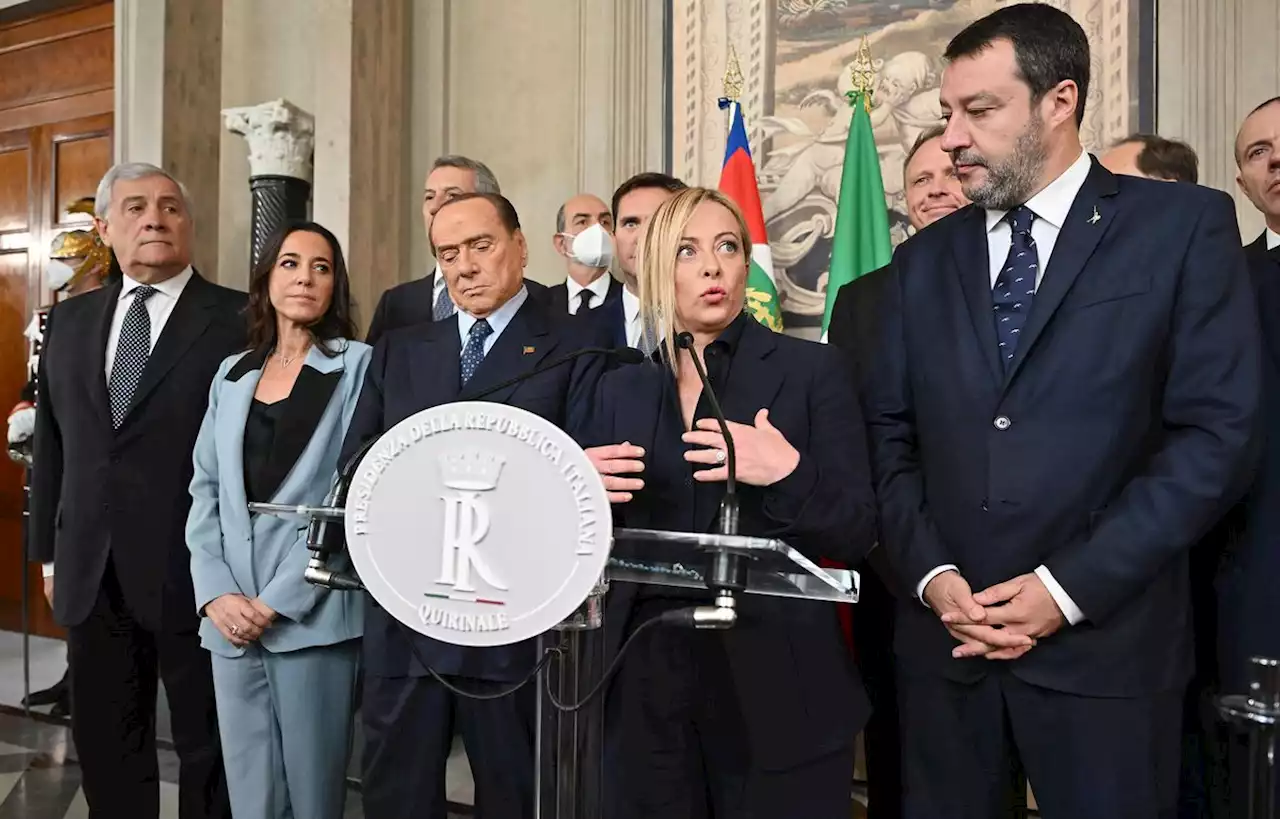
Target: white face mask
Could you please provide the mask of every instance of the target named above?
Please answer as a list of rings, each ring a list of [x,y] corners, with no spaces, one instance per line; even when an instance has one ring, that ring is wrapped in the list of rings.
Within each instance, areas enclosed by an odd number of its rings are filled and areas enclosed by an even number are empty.
[[[590,226],[575,235],[561,234],[572,239],[569,258],[587,267],[598,268],[607,268],[611,263],[613,256],[612,236],[598,223]]]
[[[68,284],[74,275],[75,269],[61,260],[57,259],[50,259],[46,273],[49,290],[60,291]]]

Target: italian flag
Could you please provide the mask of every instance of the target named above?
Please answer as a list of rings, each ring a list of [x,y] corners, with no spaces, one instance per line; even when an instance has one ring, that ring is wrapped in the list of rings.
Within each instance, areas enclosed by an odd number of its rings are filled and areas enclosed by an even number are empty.
[[[825,298],[825,308],[822,326],[822,341],[826,341],[833,308],[840,288],[846,284],[889,263],[893,254],[881,170],[865,94],[851,91],[848,96],[854,110],[847,138]]]
[[[730,111],[730,125],[719,187],[720,191],[732,199],[743,213],[748,227],[752,248],[747,287],[747,308],[756,320],[778,333],[783,329],[781,313],[755,170],[740,105],[737,101],[721,100],[721,107],[728,107]]]

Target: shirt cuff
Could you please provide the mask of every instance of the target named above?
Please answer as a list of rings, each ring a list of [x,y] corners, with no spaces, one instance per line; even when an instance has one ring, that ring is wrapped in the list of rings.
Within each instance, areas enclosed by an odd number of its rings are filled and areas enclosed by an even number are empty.
[[[1074,626],[1086,619],[1084,614],[1062,587],[1054,578],[1047,566],[1041,565],[1035,569],[1035,574],[1042,582],[1069,624]]]
[[[54,563],[51,562],[49,563],[42,564],[42,576],[45,578],[51,578],[54,574]]]
[[[916,597],[927,607],[929,607],[923,596],[924,592],[928,585],[935,577],[944,572],[949,571],[958,571],[958,566],[951,564],[945,564],[935,568],[926,574],[922,580],[917,584],[916,591]]]

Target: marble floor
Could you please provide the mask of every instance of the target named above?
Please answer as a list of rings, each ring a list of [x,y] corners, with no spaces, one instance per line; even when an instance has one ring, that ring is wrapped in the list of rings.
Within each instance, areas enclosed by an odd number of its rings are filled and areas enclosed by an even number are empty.
[[[80,788],[80,774],[67,721],[48,716],[49,707],[36,708],[27,716],[21,707],[24,690],[21,634],[0,630],[0,819],[87,819],[89,813]],[[31,690],[38,690],[58,682],[65,669],[65,643],[55,640],[32,636],[29,645]],[[460,807],[459,817],[466,816],[473,799],[474,788],[464,750],[459,741],[451,758],[446,785],[449,799]],[[177,758],[168,747],[160,749],[161,793],[161,819],[177,819]],[[170,735],[168,711],[162,684],[157,703],[157,733],[163,745]],[[351,788],[344,819],[363,819],[357,789]],[[359,724],[350,775],[358,776]]]
[[[80,773],[67,721],[48,716],[46,706],[25,714],[20,705],[24,692],[21,634],[0,630],[0,819],[87,819],[89,811],[80,787]],[[169,722],[164,692],[161,685],[157,713],[161,783],[161,819],[177,819],[177,757],[167,746]],[[65,668],[65,643],[33,636],[29,645],[31,690],[38,690],[57,682]],[[446,786],[449,799],[460,808],[458,814],[450,814],[451,819],[468,816],[473,799],[474,787],[464,751],[459,741],[450,760]],[[344,819],[364,819],[355,783],[349,791]],[[854,787],[852,819],[865,819],[865,788],[859,784]],[[357,721],[356,749],[350,774],[354,778],[358,775],[359,725]]]

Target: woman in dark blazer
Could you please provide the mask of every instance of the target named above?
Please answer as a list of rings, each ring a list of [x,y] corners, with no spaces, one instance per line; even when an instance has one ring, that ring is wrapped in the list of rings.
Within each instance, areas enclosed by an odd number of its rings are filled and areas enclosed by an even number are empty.
[[[224,360],[213,380],[206,414],[196,445],[187,536],[203,646],[211,652],[219,727],[233,813],[236,819],[339,818],[343,811],[363,612],[359,596],[322,590],[303,579],[309,556],[305,521],[249,513],[250,501],[296,504],[322,504],[336,471],[339,451],[365,374],[371,348],[354,340],[347,272],[339,245],[331,232],[311,222],[286,225],[269,244],[251,276],[249,306],[250,350]]]
[[[725,446],[689,355],[701,355],[735,438],[741,534],[779,537],[812,559],[829,557],[855,566],[874,543],[874,508],[863,426],[847,368],[833,348],[773,333],[744,312],[751,251],[747,227],[736,205],[716,191],[694,188],[674,196],[656,211],[639,252],[641,315],[663,341],[652,362],[614,370],[604,377],[588,443],[614,504],[619,526],[714,532],[726,477]],[[606,722],[611,817],[846,818],[850,815],[854,741],[870,710],[841,634],[834,604],[742,594],[737,625],[726,633],[667,629],[645,632],[629,650],[611,687]],[[670,609],[708,600],[708,593],[614,583],[605,616],[611,652],[642,623]],[[693,335],[693,351],[678,349],[674,340],[681,331]]]

